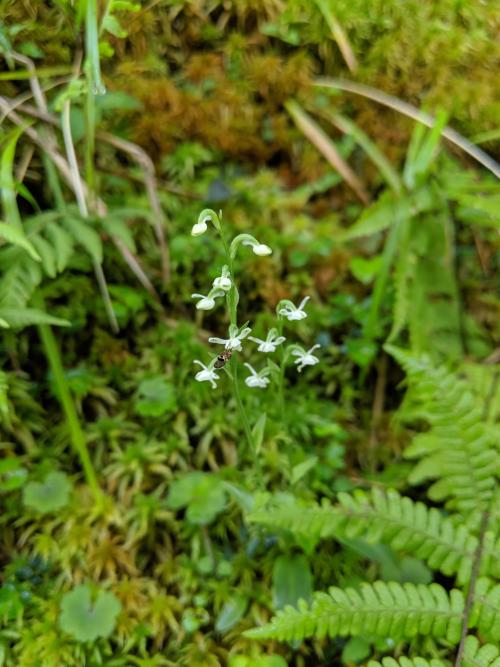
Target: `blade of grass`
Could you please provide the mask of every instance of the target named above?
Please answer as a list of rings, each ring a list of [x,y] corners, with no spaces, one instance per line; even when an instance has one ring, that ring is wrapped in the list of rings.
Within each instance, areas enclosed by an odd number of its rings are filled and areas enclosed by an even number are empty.
[[[88,210],[83,187],[80,175],[71,133],[70,114],[70,100],[68,99],[64,104],[61,116],[61,123],[68,161],[74,186],[74,190],[80,214],[84,218],[88,218]],[[112,329],[116,334],[119,330],[118,323],[113,308],[102,266],[94,260],[93,264],[96,277],[101,293],[107,314]]]
[[[393,109],[429,127],[434,127],[436,120],[433,116],[422,111],[410,104],[369,86],[349,81],[337,79],[320,78],[315,81],[313,85],[325,88],[332,88],[349,92],[371,99],[383,105]],[[448,126],[442,130],[442,136],[461,149],[500,179],[500,165],[489,155],[453,129]]]
[[[50,77],[63,75],[71,73],[72,69],[70,66],[54,66],[52,67],[47,67],[38,69],[37,74],[39,78],[50,78]],[[31,79],[32,73],[28,70],[20,70],[22,71],[6,72],[0,72],[0,81],[13,81]]]
[[[358,65],[357,61],[348,39],[341,25],[332,11],[331,4],[324,0],[315,0],[316,4],[321,12],[332,32],[332,34],[347,65],[350,71],[354,73],[357,71]]]
[[[6,138],[0,161],[0,183],[2,202],[6,219],[8,223],[13,225],[18,228],[22,227],[21,219],[19,213],[16,200],[17,194],[14,179],[14,160],[17,143],[24,130],[22,126],[12,131]]]
[[[101,78],[99,47],[99,39],[98,20],[97,13],[98,9],[97,0],[83,0],[86,6],[85,19],[85,35],[86,53],[87,79],[92,86],[91,90],[92,94],[103,95],[106,91]]]
[[[297,102],[293,100],[289,100],[285,104],[286,109],[292,117],[297,126],[311,143],[317,148],[333,167],[344,179],[361,201],[365,204],[369,204],[369,196],[363,184],[340,154],[333,142],[317,123],[307,114]]]
[[[94,497],[96,504],[100,504],[103,497],[89,453],[84,433],[79,422],[74,403],[66,379],[58,345],[50,325],[39,325],[38,328],[45,355],[48,361],[54,380],[59,400],[64,412],[72,445],[81,463],[87,483]],[[43,308],[43,302],[40,298],[37,306]]]
[[[358,145],[362,148],[370,159],[378,168],[382,176],[390,187],[399,195],[402,190],[402,183],[398,174],[390,162],[373,141],[353,122],[348,118],[338,113],[324,114],[325,119],[330,121],[341,131],[353,137]]]

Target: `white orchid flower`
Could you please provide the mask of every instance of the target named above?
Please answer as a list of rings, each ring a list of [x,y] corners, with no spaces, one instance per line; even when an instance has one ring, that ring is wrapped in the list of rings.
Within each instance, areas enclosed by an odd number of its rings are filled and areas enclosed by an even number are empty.
[[[195,376],[195,380],[201,382],[205,381],[209,381],[213,388],[217,388],[216,382],[219,378],[213,367],[214,361],[212,361],[208,367],[199,360],[194,360],[193,363],[198,365],[202,367],[202,370],[198,372]]]
[[[209,209],[204,209],[200,214],[198,218],[198,222],[194,224],[191,231],[191,235],[195,237],[203,234],[207,231],[208,223],[212,222],[215,228],[220,231],[220,221],[219,217],[213,210]]]
[[[196,305],[197,310],[212,310],[215,306],[215,299],[225,295],[225,291],[218,289],[212,289],[208,295],[206,295],[195,293],[191,294],[191,298],[200,299]]]
[[[207,342],[224,345],[225,349],[230,350],[241,351],[242,347],[241,343],[248,335],[251,331],[251,328],[245,327],[240,331],[238,333],[238,327],[231,325],[229,328],[229,339],[223,339],[216,337],[210,337]]]
[[[194,237],[200,236],[206,232],[208,228],[207,222],[205,220],[201,220],[201,221],[193,225],[191,232],[191,235]]]
[[[267,245],[249,240],[247,240],[242,242],[242,245],[247,246],[251,246],[254,253],[259,256],[267,256],[272,254],[272,249]]]
[[[297,308],[291,301],[286,300],[281,302],[280,305],[283,304],[283,307],[279,308],[278,314],[286,318],[290,321],[306,319],[307,314],[304,310],[304,306],[310,298],[309,296],[306,296],[301,302]]]
[[[225,293],[231,289],[232,283],[229,270],[226,264],[222,269],[221,275],[213,280],[213,288],[222,289]]]
[[[249,340],[251,340],[254,342],[259,343],[258,352],[269,353],[275,352],[277,346],[283,343],[287,339],[283,336],[278,336],[278,331],[274,328],[269,331],[265,341],[263,340],[249,336]]]
[[[272,249],[268,246],[259,242],[256,238],[249,234],[244,233],[235,237],[231,243],[230,250],[231,257],[234,259],[236,255],[238,247],[240,244],[244,246],[250,246],[255,254],[259,256],[266,256],[272,254]]]
[[[263,368],[261,371],[257,372],[254,369],[249,363],[243,364],[248,368],[251,374],[245,378],[245,383],[248,387],[255,388],[266,388],[269,383],[269,378],[265,376],[267,376],[270,371],[268,367]]]
[[[292,356],[296,356],[298,358],[293,362],[299,366],[296,367],[300,373],[305,366],[309,366],[316,365],[319,361],[318,357],[317,357],[311,353],[315,350],[321,347],[321,344],[316,344],[306,351],[301,347],[297,346],[291,352]]]

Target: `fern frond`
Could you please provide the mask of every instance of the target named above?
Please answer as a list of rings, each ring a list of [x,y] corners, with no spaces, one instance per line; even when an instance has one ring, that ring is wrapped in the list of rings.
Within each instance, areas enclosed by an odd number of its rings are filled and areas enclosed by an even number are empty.
[[[481,634],[487,641],[500,642],[500,584],[495,585],[488,578],[481,578],[476,583],[474,595],[474,601],[470,617],[470,627],[477,627]]]
[[[418,484],[428,479],[436,480],[429,489],[428,494],[432,500],[447,501],[447,507],[461,512],[467,515],[477,510],[484,511],[489,505],[497,483],[495,477],[500,473],[500,459],[492,429],[482,418],[482,404],[471,392],[467,383],[442,367],[438,366],[427,356],[414,357],[403,351],[392,346],[386,346],[387,350],[403,367],[407,375],[412,397],[418,404],[417,413],[428,422],[431,428],[428,432],[416,436],[405,454],[408,458],[421,458],[408,478],[411,483]]]
[[[389,656],[385,656],[380,662],[372,660],[367,663],[367,667],[444,667],[448,664],[438,659],[434,659],[428,660],[424,658],[420,657],[409,658],[404,656],[399,657],[397,660]]]
[[[466,638],[465,643],[464,652],[462,662],[462,667],[500,667],[500,649],[492,644],[485,644],[481,646],[479,640],[474,636],[470,635]]]
[[[247,515],[248,521],[262,525],[289,530],[294,533],[316,540],[329,537],[352,538],[361,537],[370,542],[385,542],[397,551],[405,551],[425,561],[432,569],[440,571],[447,576],[456,575],[459,583],[465,583],[469,581],[478,540],[463,524],[458,525],[451,517],[446,517],[437,509],[403,496],[393,490],[384,491],[374,487],[369,493],[359,490],[352,494],[342,493],[338,495],[339,504],[334,506],[326,503],[302,507],[296,504],[272,503]],[[494,535],[488,531],[485,537],[480,573],[500,577],[500,537],[495,541]]]
[[[371,584],[363,583],[357,590],[350,588],[344,590],[334,587],[330,588],[328,593],[315,593],[310,607],[301,599],[298,609],[289,606],[278,612],[268,625],[245,632],[246,636],[257,639],[277,639],[283,641],[300,640],[311,637],[319,638],[362,634],[393,638],[412,637],[419,634],[445,638],[452,643],[459,643],[464,605],[463,593],[453,588],[448,594],[441,586],[433,583],[428,586],[378,581]]]

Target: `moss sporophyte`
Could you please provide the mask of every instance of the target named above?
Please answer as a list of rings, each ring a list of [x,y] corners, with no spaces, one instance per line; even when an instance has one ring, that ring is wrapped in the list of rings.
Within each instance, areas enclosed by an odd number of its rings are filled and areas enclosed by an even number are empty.
[[[219,235],[226,261],[219,274],[213,281],[211,290],[207,294],[193,293],[192,298],[197,300],[196,306],[198,310],[210,311],[216,307],[218,299],[225,299],[229,321],[227,337],[209,337],[208,342],[216,345],[223,346],[223,350],[214,357],[206,364],[197,359],[193,362],[201,367],[194,377],[197,382],[210,382],[213,389],[217,388],[217,382],[221,379],[218,370],[226,372],[232,381],[234,394],[249,444],[253,442],[248,417],[240,395],[238,380],[238,373],[241,363],[236,353],[241,353],[249,341],[257,344],[257,352],[265,354],[265,365],[257,371],[248,361],[243,364],[250,373],[244,380],[246,387],[266,390],[273,380],[277,387],[281,416],[284,421],[284,395],[285,369],[292,357],[296,357],[294,363],[300,373],[304,367],[317,364],[320,359],[311,353],[321,346],[316,344],[306,351],[301,346],[294,344],[284,347],[286,338],[283,334],[284,323],[304,320],[308,316],[305,307],[310,297],[304,297],[298,306],[288,300],[281,300],[276,307],[276,326],[268,331],[265,338],[250,336],[252,329],[247,323],[238,326],[238,315],[239,293],[234,273],[234,261],[241,248],[250,248],[257,257],[268,257],[272,255],[272,249],[249,234],[245,233],[235,236],[229,243],[222,223],[222,214],[217,215],[212,209],[205,209],[200,214],[197,222],[193,225],[191,233],[193,237],[198,237],[207,232],[211,223]],[[280,363],[273,362],[270,358],[279,349]]]

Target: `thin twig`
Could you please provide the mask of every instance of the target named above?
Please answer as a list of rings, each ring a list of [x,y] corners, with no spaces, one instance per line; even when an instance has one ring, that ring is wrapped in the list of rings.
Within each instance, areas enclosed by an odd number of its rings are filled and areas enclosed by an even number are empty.
[[[434,127],[436,121],[433,116],[402,100],[372,87],[350,81],[337,79],[320,78],[315,81],[313,85],[321,87],[340,89],[349,92],[368,98],[393,109],[429,127]],[[442,136],[457,146],[500,179],[500,165],[486,152],[476,146],[456,131],[447,125],[442,132]]]
[[[487,529],[490,513],[488,508],[482,515],[479,531],[479,540],[474,555],[472,570],[463,615],[463,619],[460,640],[454,665],[457,667],[461,667],[465,645],[465,641],[467,636],[470,616],[474,599],[475,588],[480,566],[481,559],[484,546],[485,534]]]

